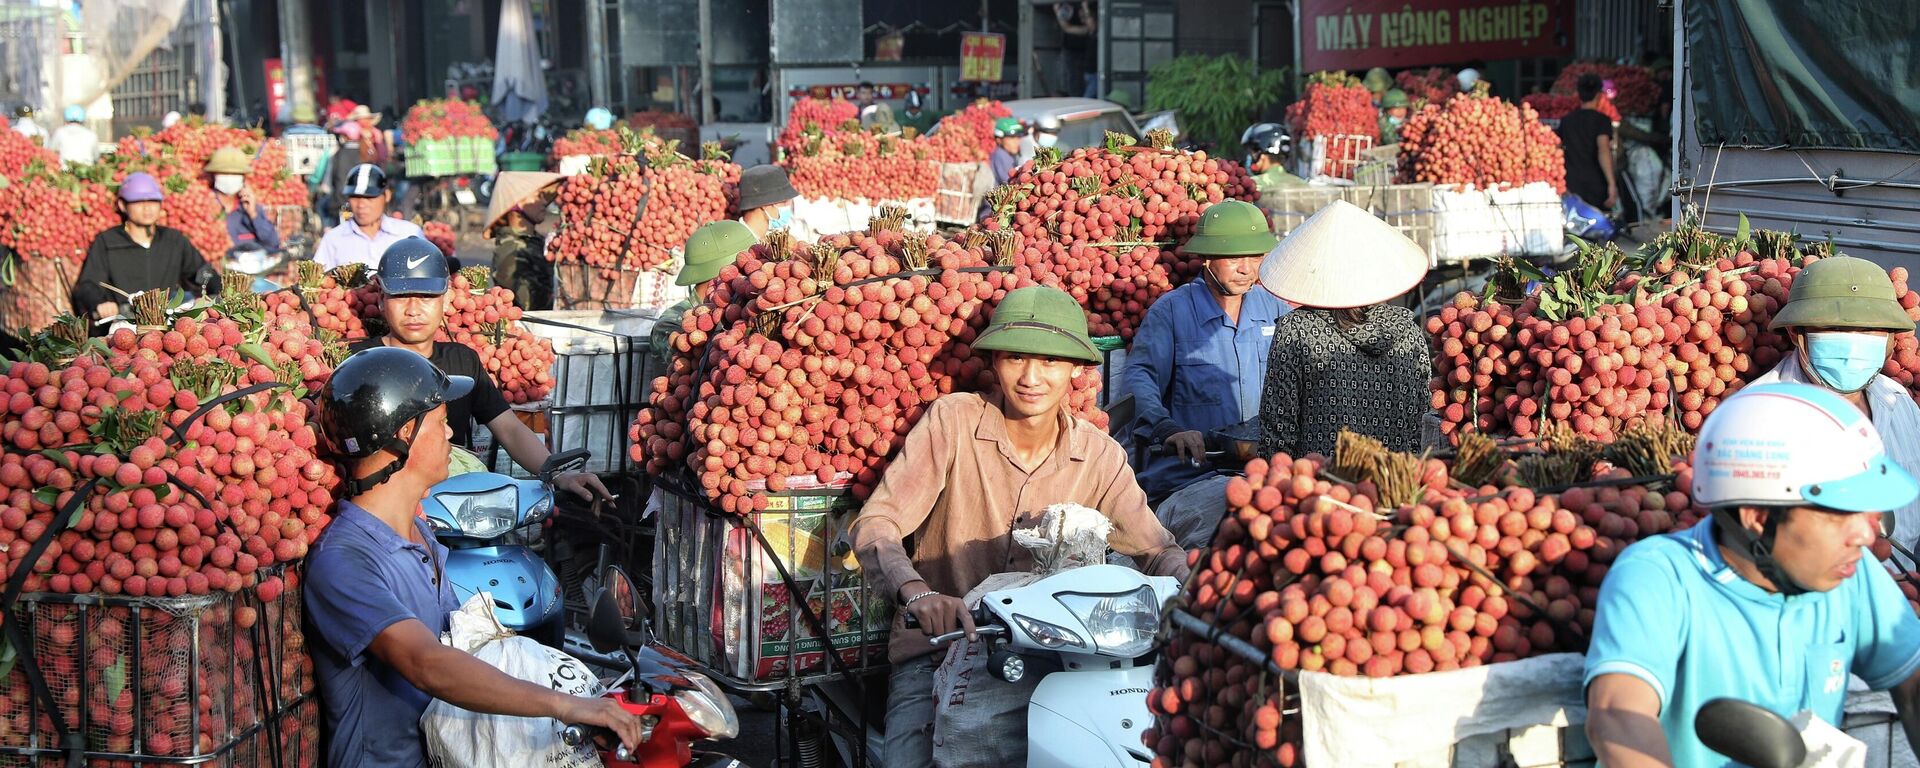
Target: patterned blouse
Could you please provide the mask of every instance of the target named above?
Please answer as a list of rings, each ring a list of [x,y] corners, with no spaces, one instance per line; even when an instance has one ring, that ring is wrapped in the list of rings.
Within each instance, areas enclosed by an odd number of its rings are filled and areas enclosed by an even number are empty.
[[[1421,444],[1421,419],[1430,407],[1428,342],[1410,310],[1389,304],[1371,307],[1366,323],[1341,331],[1330,310],[1300,309],[1277,321],[1261,409],[1262,451],[1267,454],[1286,452],[1296,457],[1315,452],[1331,457],[1342,427],[1376,438],[1392,451],[1417,451]]]

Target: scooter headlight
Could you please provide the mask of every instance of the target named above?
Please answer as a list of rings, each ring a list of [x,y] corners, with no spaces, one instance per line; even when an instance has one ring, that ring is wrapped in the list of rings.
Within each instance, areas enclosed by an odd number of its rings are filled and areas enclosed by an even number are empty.
[[[1103,654],[1125,658],[1137,657],[1151,650],[1159,621],[1159,606],[1156,593],[1150,585],[1125,594],[1059,594],[1055,598],[1081,621],[1091,635],[1095,648]]]
[[[1042,647],[1049,649],[1057,649],[1068,646],[1085,648],[1086,644],[1080,636],[1067,628],[1019,614],[1014,614],[1013,618],[1024,632]]]
[[[682,674],[695,687],[677,692],[673,696],[692,722],[706,732],[709,738],[721,740],[735,738],[739,732],[739,721],[736,712],[725,694],[712,679],[701,673],[688,670]]]
[[[504,486],[493,490],[470,493],[439,493],[439,500],[449,511],[461,535],[478,539],[489,539],[497,537],[514,528],[518,515],[518,496],[516,487]]]

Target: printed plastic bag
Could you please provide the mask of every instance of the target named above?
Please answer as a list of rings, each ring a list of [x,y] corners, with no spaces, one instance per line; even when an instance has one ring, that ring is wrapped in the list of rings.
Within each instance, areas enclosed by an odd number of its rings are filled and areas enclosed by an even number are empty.
[[[586,768],[603,765],[591,747],[570,748],[560,738],[565,725],[556,719],[501,716],[471,712],[435,699],[422,716],[421,726],[433,765],[451,768],[518,768],[529,765],[544,768]],[[591,671],[577,659],[505,629],[493,614],[491,594],[480,591],[450,616],[450,632],[443,640],[518,679],[548,686],[562,694],[592,697],[602,695],[605,689]]]
[[[973,643],[962,637],[949,647],[934,675],[935,701],[934,762],[938,768],[996,768],[1026,764],[1027,706],[1042,676],[1032,675],[1017,683],[1007,683],[992,676],[988,670],[990,648],[988,643]],[[987,593],[1021,587],[1062,570],[1105,562],[1112,522],[1098,511],[1071,502],[1047,506],[1035,526],[1012,531],[1015,542],[1033,552],[1037,563],[1033,572],[994,574],[972,589],[963,599],[970,609],[976,607]]]

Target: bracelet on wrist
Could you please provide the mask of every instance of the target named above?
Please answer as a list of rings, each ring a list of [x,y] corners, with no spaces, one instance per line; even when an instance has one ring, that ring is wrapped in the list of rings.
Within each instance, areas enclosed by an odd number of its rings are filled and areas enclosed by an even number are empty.
[[[905,608],[909,607],[916,602],[927,597],[939,594],[937,591],[929,590],[914,595],[905,600],[900,607]]]

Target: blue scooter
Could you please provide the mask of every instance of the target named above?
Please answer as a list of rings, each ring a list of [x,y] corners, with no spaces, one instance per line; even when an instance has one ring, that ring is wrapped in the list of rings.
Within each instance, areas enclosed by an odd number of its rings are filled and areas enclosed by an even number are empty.
[[[483,590],[492,596],[497,617],[505,627],[554,648],[562,647],[566,626],[561,583],[549,565],[513,532],[540,524],[552,516],[554,505],[553,477],[584,467],[591,454],[584,447],[550,455],[538,473],[538,479],[522,480],[491,472],[476,472],[452,476],[434,486],[421,506],[436,538],[450,550],[445,573],[462,601]]]

